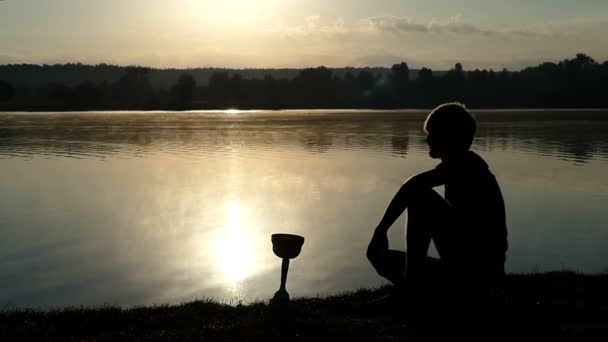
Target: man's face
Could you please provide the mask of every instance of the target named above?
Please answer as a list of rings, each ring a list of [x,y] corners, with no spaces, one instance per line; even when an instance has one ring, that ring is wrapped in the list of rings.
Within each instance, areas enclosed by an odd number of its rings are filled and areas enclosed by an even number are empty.
[[[443,143],[437,134],[433,134],[433,132],[429,131],[428,130],[425,140],[429,146],[429,153],[430,157],[434,159],[439,158],[443,155],[444,149],[444,145]]]

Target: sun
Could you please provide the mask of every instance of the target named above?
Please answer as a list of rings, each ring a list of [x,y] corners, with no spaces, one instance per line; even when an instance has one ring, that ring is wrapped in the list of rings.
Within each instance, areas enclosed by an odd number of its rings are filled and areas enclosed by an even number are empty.
[[[278,6],[278,0],[189,0],[190,8],[199,16],[216,27],[223,26],[225,30],[232,31],[236,31],[248,25],[254,24],[258,24],[276,13]]]

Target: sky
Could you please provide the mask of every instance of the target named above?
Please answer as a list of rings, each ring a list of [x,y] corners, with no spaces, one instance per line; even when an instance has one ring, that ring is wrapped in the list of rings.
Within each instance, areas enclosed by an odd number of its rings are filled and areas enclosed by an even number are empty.
[[[299,68],[323,65],[331,67],[354,66],[387,66],[404,61],[414,68],[448,69],[460,61],[465,69],[486,68],[515,70],[547,61],[558,61],[583,52],[602,62],[608,59],[608,0],[294,0],[0,0],[0,64],[15,63],[63,63],[67,62],[129,64],[163,67]]]

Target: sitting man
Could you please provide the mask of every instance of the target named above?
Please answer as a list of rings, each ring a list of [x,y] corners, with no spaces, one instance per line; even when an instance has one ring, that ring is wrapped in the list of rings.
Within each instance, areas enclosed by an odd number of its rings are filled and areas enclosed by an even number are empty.
[[[470,294],[478,294],[497,286],[504,276],[505,254],[507,250],[507,233],[504,202],[498,183],[485,162],[480,156],[470,150],[477,127],[475,118],[461,103],[448,103],[438,107],[429,114],[423,126],[432,159],[440,158],[441,162],[436,168],[411,177],[400,187],[375,230],[367,251],[367,257],[378,273],[402,289],[405,298],[419,298],[420,292],[431,289],[465,290]],[[408,212],[406,240],[406,252],[389,249],[387,231],[406,208]],[[432,240],[441,260],[427,258],[427,252]],[[445,199],[432,189],[445,184]]]

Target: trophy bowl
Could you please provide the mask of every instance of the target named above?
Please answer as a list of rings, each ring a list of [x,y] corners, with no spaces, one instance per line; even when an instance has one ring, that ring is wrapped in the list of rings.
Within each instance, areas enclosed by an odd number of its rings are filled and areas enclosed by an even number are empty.
[[[302,246],[304,242],[304,237],[298,235],[286,234],[272,234],[271,239],[273,246],[273,251],[275,255],[281,258],[286,259],[292,259],[296,258],[300,254]]]

